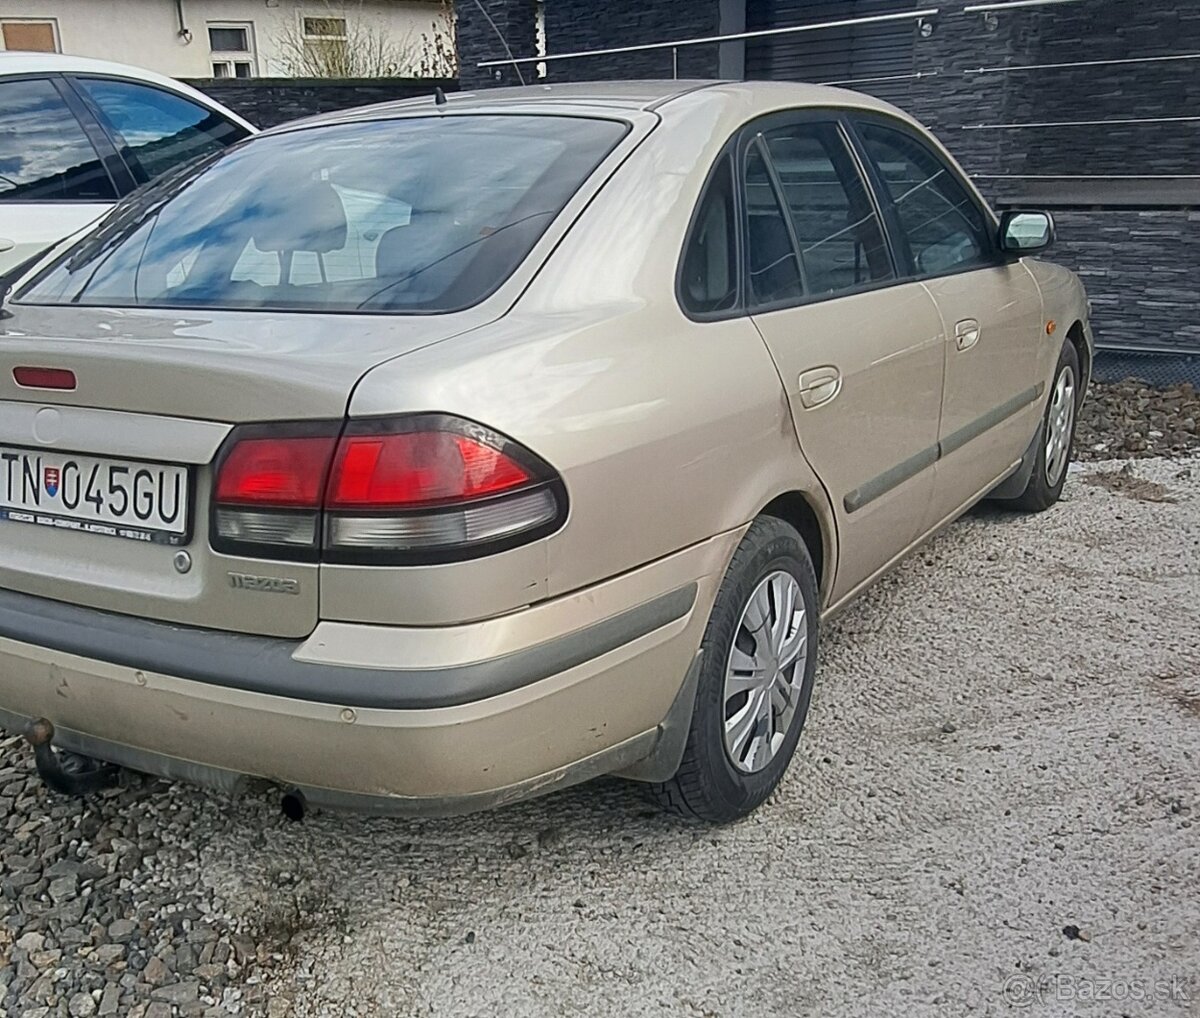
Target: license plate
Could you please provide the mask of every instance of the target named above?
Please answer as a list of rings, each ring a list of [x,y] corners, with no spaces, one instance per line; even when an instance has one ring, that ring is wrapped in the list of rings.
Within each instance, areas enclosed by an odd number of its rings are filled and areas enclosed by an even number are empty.
[[[186,544],[189,536],[189,469],[183,466],[0,446],[0,520],[171,545]]]

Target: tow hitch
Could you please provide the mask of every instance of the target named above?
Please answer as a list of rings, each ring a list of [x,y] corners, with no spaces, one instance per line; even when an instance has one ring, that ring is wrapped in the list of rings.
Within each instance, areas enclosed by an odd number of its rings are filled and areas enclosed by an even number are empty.
[[[43,781],[54,790],[67,795],[84,795],[115,785],[120,768],[82,755],[66,751],[58,752],[51,746],[55,733],[54,725],[48,719],[39,718],[28,722],[23,733],[26,740],[33,748],[36,768]]]

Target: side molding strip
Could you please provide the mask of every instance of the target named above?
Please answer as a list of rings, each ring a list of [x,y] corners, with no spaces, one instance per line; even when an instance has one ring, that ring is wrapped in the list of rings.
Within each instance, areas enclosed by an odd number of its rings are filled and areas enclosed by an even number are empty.
[[[954,432],[941,441],[925,449],[869,480],[844,496],[843,502],[846,513],[853,513],[940,460],[961,448],[1039,398],[1045,390],[1045,383],[1040,383],[1020,393]]]
[[[1020,393],[949,435],[939,443],[939,459],[952,453],[1019,411],[1039,397],[1044,388],[1043,382]]]
[[[935,444],[883,472],[847,494],[844,498],[844,506],[847,513],[852,513],[880,497],[936,462],[938,458],[938,446]]]

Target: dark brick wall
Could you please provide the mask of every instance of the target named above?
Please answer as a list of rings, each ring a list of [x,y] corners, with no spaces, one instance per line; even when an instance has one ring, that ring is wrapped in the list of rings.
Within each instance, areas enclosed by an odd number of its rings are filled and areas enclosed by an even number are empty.
[[[247,80],[203,79],[188,82],[260,128],[266,128],[312,114],[431,94],[438,85],[446,92],[458,90],[458,82],[451,80],[373,79],[349,80],[251,79]]]
[[[739,30],[744,26],[738,3],[722,0],[656,0],[597,4],[591,0],[549,0],[545,4],[545,28],[550,51],[559,53],[656,42]],[[677,72],[680,78],[715,78],[737,64],[737,52],[726,45],[724,66],[717,44],[679,49],[677,69],[669,49],[549,62],[545,81],[556,82],[605,79],[668,78]],[[460,78],[463,89],[520,83],[513,67],[481,69],[476,66],[483,59],[502,59],[506,54],[497,32],[480,13],[473,0],[456,3]],[[481,0],[516,57],[535,54],[536,20],[534,0]],[[530,64],[520,67],[527,83],[533,83],[536,71]]]
[[[477,68],[479,60],[502,59],[509,55],[516,59],[536,55],[535,0],[477,0],[460,0],[456,4],[456,39],[458,48],[461,86],[465,89],[519,84],[522,75],[527,84],[533,80],[534,71],[531,65],[522,65],[519,73],[513,66],[485,69]],[[506,52],[505,43],[512,54]]]
[[[571,52],[601,47],[626,46],[719,34],[720,6],[717,0],[622,2],[597,4],[589,0],[550,0],[545,4],[546,30],[549,52]],[[607,79],[671,78],[675,76],[671,49],[647,51],[548,63],[549,81],[569,81]],[[719,74],[717,45],[706,45],[678,49],[678,78],[716,78]]]
[[[1193,115],[1200,106],[1200,61],[1187,61],[1052,68],[1004,73],[974,73],[978,68],[1114,60],[1200,52],[1200,4],[1177,4],[1172,0],[1099,0],[998,14],[991,30],[981,15],[964,13],[936,0],[920,0],[921,7],[940,6],[944,13],[935,19],[933,35],[914,44],[914,70],[934,75],[913,84],[907,109],[937,132],[973,174],[1155,175],[1192,173],[1200,158],[1200,129],[1187,123],[1115,124],[1016,129],[971,129],[978,125],[1123,120]]]
[[[1158,209],[1126,211],[1055,210],[1059,239],[1047,257],[1077,271],[1086,286],[1093,309],[1093,322],[1100,345],[1139,347],[1165,347],[1200,353],[1200,209]]]
[[[998,15],[991,29],[979,14],[956,13],[957,5],[936,19],[933,36],[915,41],[913,71],[938,72],[913,84],[908,109],[937,133],[998,207],[1031,204],[1047,207],[1055,214],[1059,240],[1049,257],[1077,270],[1088,287],[1098,341],[1103,345],[1200,350],[1200,325],[1195,315],[1200,292],[1200,181],[1164,181],[1163,176],[1195,174],[1200,162],[1200,122],[1101,124],[1000,129],[983,125],[1129,120],[1192,116],[1200,107],[1200,62],[1188,60],[1135,64],[1111,64],[978,74],[976,68],[1115,60],[1200,52],[1200,4],[1177,4],[1172,0],[1092,0]],[[921,0],[921,6],[948,6],[935,0]],[[1074,179],[1099,176],[1121,178],[1105,181]]]
[[[977,69],[1200,53],[1200,0],[1096,0],[998,12],[994,19],[962,11],[968,0],[896,0],[895,11],[939,7],[929,36],[914,35],[912,71],[923,76],[897,91],[902,105],[933,129],[998,207],[1032,203],[1055,212],[1060,238],[1052,257],[1082,272],[1093,302],[1098,340],[1104,345],[1200,349],[1200,180],[1192,179],[1200,166],[1200,121],[1115,124],[1110,121],[1196,116],[1200,108],[1200,60],[1095,65],[980,74]],[[546,27],[549,53],[623,46],[738,30],[735,0],[610,0],[602,5],[581,0],[546,0]],[[585,58],[548,64],[550,81],[672,76],[670,50]],[[718,60],[716,45],[678,50],[680,77],[712,77],[731,66]],[[459,3],[461,66],[498,52],[494,37],[479,46],[460,30],[472,3]],[[489,0],[488,5],[520,23],[527,0]],[[1101,121],[1079,126],[1000,128],[992,125],[1057,123],[1065,121]],[[740,0],[742,15],[757,24],[756,9],[768,0]],[[819,47],[820,32],[804,36]]]

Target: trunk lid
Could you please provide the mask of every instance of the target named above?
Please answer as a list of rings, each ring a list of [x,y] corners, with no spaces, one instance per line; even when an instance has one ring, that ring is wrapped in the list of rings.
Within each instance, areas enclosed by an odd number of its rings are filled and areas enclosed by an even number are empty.
[[[479,316],[465,313],[421,316],[352,315],[231,311],[211,312],[23,306],[9,305],[13,315],[0,321],[0,399],[41,402],[234,423],[250,421],[341,418],[354,385],[368,369],[388,359],[454,335],[478,324]],[[16,386],[11,370],[18,365],[54,366],[74,370],[79,385],[74,392],[40,392]]]
[[[11,305],[0,325],[0,586],[74,604],[181,624],[281,636],[307,636],[319,618],[318,566],[217,554],[209,545],[209,506],[215,452],[234,425],[254,421],[341,419],[357,382],[371,366],[479,325],[479,313],[416,317],[268,313],[50,308]],[[67,369],[77,376],[74,391],[39,390],[17,386],[12,370],[24,366]],[[131,527],[82,522],[92,498],[122,506]],[[166,506],[146,524],[129,517],[120,490],[124,487],[142,504]],[[166,532],[167,509],[173,509],[171,485],[183,483],[188,491],[186,516],[171,525],[181,532]]]

